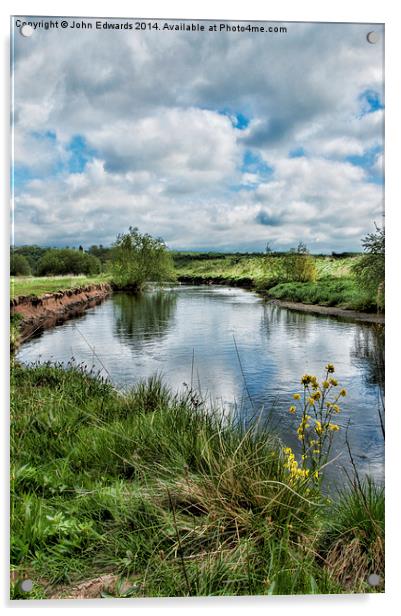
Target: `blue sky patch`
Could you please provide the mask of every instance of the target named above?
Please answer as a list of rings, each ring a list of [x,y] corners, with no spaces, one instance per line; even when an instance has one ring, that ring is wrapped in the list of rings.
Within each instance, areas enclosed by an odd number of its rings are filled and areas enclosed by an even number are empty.
[[[384,108],[380,95],[377,91],[373,90],[365,90],[360,96],[359,98],[361,102],[362,106],[361,117],[369,113],[375,112]]]
[[[289,158],[295,158],[302,157],[306,156],[306,153],[303,147],[297,147],[289,152]]]
[[[373,183],[380,184],[384,183],[383,173],[378,174],[373,168],[377,160],[377,156],[383,152],[382,146],[375,146],[365,151],[362,155],[353,155],[346,157],[346,161],[356,166],[362,167],[366,172],[368,181]]]
[[[229,109],[223,109],[218,111],[219,114],[229,117],[232,123],[233,127],[242,130],[246,129],[250,123],[250,119],[246,115],[241,112],[236,112]]]
[[[85,139],[82,135],[75,135],[71,140],[66,149],[70,154],[68,161],[68,171],[71,173],[83,173],[87,163],[93,159],[95,155],[95,150],[89,147]]]
[[[54,131],[48,130],[50,131],[45,131],[41,132],[37,131],[33,131],[32,134],[33,137],[40,141],[49,141],[55,143],[57,140],[57,136],[55,131]]]
[[[21,187],[36,177],[32,169],[25,165],[15,164],[11,174],[11,185],[12,189],[17,186]]]
[[[261,179],[265,179],[270,176],[271,176],[274,170],[272,166],[268,165],[262,158],[260,155],[250,150],[246,150],[243,157],[243,161],[241,169],[242,173],[248,173],[257,174]]]

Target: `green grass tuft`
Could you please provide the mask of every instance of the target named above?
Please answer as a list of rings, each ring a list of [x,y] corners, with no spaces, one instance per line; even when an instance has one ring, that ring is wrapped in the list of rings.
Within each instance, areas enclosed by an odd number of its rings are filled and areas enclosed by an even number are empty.
[[[346,533],[339,515],[328,513],[325,500],[315,487],[289,477],[279,440],[272,435],[252,427],[244,429],[240,423],[208,408],[193,391],[176,396],[155,377],[125,394],[119,393],[106,381],[82,366],[39,364],[28,367],[12,365],[11,445],[12,449],[11,487],[12,491],[11,540],[14,598],[22,598],[17,581],[28,577],[34,581],[34,590],[26,598],[53,597],[65,587],[72,593],[80,582],[111,573],[119,579],[113,590],[103,590],[106,596],[163,596],[334,593],[356,590],[326,565],[330,551]],[[335,515],[339,526],[330,524]],[[356,509],[351,499],[346,507]]]

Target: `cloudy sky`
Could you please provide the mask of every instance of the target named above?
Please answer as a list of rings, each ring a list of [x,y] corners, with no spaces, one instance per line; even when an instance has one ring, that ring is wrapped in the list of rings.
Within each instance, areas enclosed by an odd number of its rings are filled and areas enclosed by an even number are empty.
[[[383,208],[383,28],[376,25],[287,23],[287,33],[248,33],[88,30],[67,29],[36,30],[31,38],[25,38],[14,28],[14,243],[62,246],[109,244],[131,225],[161,238],[174,249],[263,250],[267,242],[275,249],[288,249],[303,240],[314,253],[360,249],[360,238],[373,229],[374,220],[380,224]],[[373,29],[382,36],[378,44],[367,43],[366,34]]]

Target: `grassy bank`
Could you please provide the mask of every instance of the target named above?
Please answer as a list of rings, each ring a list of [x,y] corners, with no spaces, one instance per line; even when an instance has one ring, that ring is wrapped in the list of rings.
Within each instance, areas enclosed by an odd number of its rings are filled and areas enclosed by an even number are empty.
[[[352,266],[361,258],[357,256],[337,257],[319,256],[313,257],[316,268],[316,282],[292,282],[284,280],[278,275],[274,256],[267,259],[265,255],[236,255],[189,253],[174,253],[174,261],[176,274],[179,280],[199,284],[212,282],[218,284],[228,284],[257,289],[272,298],[290,301],[331,306],[368,312],[376,310],[376,298],[358,287],[352,273]],[[11,297],[19,295],[37,295],[100,282],[110,281],[110,275],[103,274],[95,277],[80,276],[40,277],[12,277],[11,282]]]
[[[59,276],[37,277],[30,276],[24,277],[11,277],[10,282],[10,295],[11,299],[17,296],[26,296],[31,295],[40,296],[46,293],[50,293],[83,286],[91,284],[95,284],[108,281],[110,277],[105,274],[94,276]]]
[[[275,266],[276,258],[262,255],[204,255],[193,253],[187,254],[177,254],[175,258],[176,268],[179,279],[201,283],[213,282],[255,288],[265,293],[268,297],[290,301],[331,306],[362,311],[376,311],[376,299],[358,287],[352,273],[352,266],[359,261],[360,256],[333,257],[329,256],[314,256],[313,260],[316,268],[316,282],[292,282],[284,280],[277,273]]]
[[[268,290],[269,297],[282,300],[327,306],[332,306],[360,311],[371,312],[376,312],[377,308],[374,298],[358,289],[352,278],[332,278],[326,277],[314,282],[291,282],[278,284]]]
[[[47,364],[28,368],[14,365],[12,371],[11,446],[12,527],[11,538],[14,598],[22,597],[17,581],[28,578],[34,581],[34,589],[25,597],[76,596],[77,583],[105,576],[114,580],[110,593],[115,596],[167,596],[320,593],[356,592],[373,590],[365,581],[370,572],[383,575],[383,492],[371,484],[365,484],[362,493],[355,489],[330,503],[312,483],[289,475],[288,461],[279,441],[269,433],[243,428],[207,408],[193,391],[177,397],[155,378],[122,396],[99,378],[73,366],[65,369]]]
[[[272,286],[276,279],[276,274],[274,266],[276,258],[270,256],[268,260],[265,255],[236,255],[189,253],[175,253],[174,260],[177,273],[180,276],[208,279],[215,277],[235,282],[244,279],[250,279],[255,286]],[[315,256],[314,261],[316,266],[318,279],[330,277],[336,278],[349,277],[352,265],[360,258],[359,256],[345,257]],[[277,256],[277,261],[282,257]]]

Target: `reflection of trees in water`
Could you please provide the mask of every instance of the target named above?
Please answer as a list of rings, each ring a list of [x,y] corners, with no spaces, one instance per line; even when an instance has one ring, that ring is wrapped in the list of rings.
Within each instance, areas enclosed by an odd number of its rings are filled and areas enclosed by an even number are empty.
[[[376,324],[368,326],[360,324],[355,324],[356,329],[354,343],[354,347],[351,353],[351,357],[355,360],[357,364],[363,366],[366,380],[369,385],[378,385],[383,392],[384,390],[385,359],[384,355],[385,343],[385,330],[384,325]]]
[[[177,297],[174,292],[158,291],[136,295],[122,294],[117,294],[113,296],[115,319],[115,330],[118,336],[135,341],[135,343],[141,345],[144,339],[163,337],[168,331],[171,320],[175,313]]]
[[[305,337],[313,324],[313,319],[310,314],[303,312],[298,312],[293,310],[289,310],[273,303],[265,303],[263,306],[263,310],[261,322],[261,329],[268,339],[273,330],[279,326],[298,331],[300,336]]]

